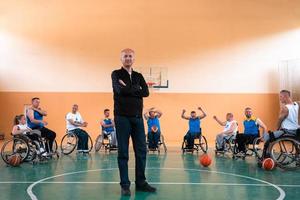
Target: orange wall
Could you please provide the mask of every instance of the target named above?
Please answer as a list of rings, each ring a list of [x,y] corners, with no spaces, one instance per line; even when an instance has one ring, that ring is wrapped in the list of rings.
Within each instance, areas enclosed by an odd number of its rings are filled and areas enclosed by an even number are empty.
[[[207,112],[208,117],[202,121],[203,134],[208,137],[209,143],[213,144],[214,138],[217,132],[221,131],[222,128],[211,118],[214,114],[224,119],[226,112],[233,112],[241,125],[243,118],[243,109],[247,106],[252,107],[256,116],[260,117],[270,129],[274,129],[278,111],[278,101],[277,94],[194,94],[166,93],[152,93],[150,97],[145,99],[145,108],[154,106],[159,108],[163,111],[163,115],[161,119],[162,130],[168,144],[179,146],[187,129],[187,121],[180,118],[181,112],[184,107],[188,112],[192,109],[196,109],[200,105]],[[113,102],[111,93],[42,93],[0,92],[0,103],[1,107],[0,120],[0,131],[5,133],[8,137],[11,130],[13,117],[18,114],[23,112],[23,105],[29,103],[32,97],[37,96],[41,98],[41,108],[48,110],[48,117],[45,118],[49,123],[48,127],[57,132],[59,140],[65,132],[65,122],[64,117],[67,112],[69,112],[73,103],[79,104],[79,108],[82,115],[89,124],[87,131],[91,134],[93,139],[99,134],[99,121],[102,117],[103,108],[112,108]]]
[[[119,51],[127,46],[136,50],[136,67],[167,67],[170,86],[167,92],[175,93],[179,92],[202,93],[278,93],[277,67],[280,60],[300,58],[300,0],[162,0],[125,0],[119,1],[97,0],[86,0],[82,1],[66,0],[39,1],[33,0],[20,1],[16,0],[0,1],[0,91],[87,92],[111,92],[110,72],[120,65],[119,58]],[[34,74],[34,80],[29,78]]]

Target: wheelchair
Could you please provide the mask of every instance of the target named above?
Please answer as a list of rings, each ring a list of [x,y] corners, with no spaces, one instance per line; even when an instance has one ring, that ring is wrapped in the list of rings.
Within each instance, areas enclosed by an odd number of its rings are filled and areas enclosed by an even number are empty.
[[[193,153],[194,151],[199,152],[199,150],[201,150],[205,153],[207,153],[208,149],[208,146],[207,141],[205,137],[200,131],[200,135],[195,136],[194,141],[194,147],[192,149],[188,148],[187,147],[187,142],[184,138],[184,140],[182,144],[182,152],[183,154],[187,152],[189,152]]]
[[[225,155],[227,153],[232,153],[233,155],[234,148],[236,141],[236,134],[238,134],[238,132],[234,134],[233,134],[229,137],[228,138],[224,137],[223,140],[223,145],[224,145],[222,150],[219,150],[217,146],[217,141],[215,144],[215,153],[216,157],[218,155]]]
[[[62,154],[67,155],[71,154],[74,151],[78,144],[78,140],[79,140],[77,136],[73,131],[69,131],[67,130],[65,135],[63,137],[61,141],[61,146],[60,144],[61,152]],[[88,152],[90,152],[93,148],[93,142],[89,134],[88,137]]]
[[[7,140],[3,145],[1,149],[1,157],[5,163],[9,165],[9,161],[11,156],[17,154],[19,154],[21,158],[21,163],[24,162],[30,162],[33,164],[40,162],[45,161],[49,159],[54,155],[56,155],[58,159],[60,157],[59,156],[57,152],[57,144],[55,140],[53,143],[53,149],[52,147],[53,152],[47,154],[47,156],[43,156],[45,152],[40,152],[41,143],[45,148],[47,144],[49,148],[49,142],[44,138],[40,137],[38,141],[34,141],[25,135],[17,136],[19,135],[13,135],[11,139]]]
[[[300,167],[300,129],[298,129],[296,135],[292,135],[288,133],[285,132],[284,134],[277,138],[273,141],[271,141],[267,149],[266,155],[270,156],[275,162],[278,167],[285,170],[292,170],[299,169]]]
[[[111,133],[105,132],[107,131],[102,131],[102,133],[101,134],[97,136],[95,143],[95,152],[97,152],[101,150],[102,148],[103,150],[104,148],[105,152],[110,151],[108,152],[115,151],[119,148],[113,146],[112,143],[112,138]]]
[[[160,138],[158,142],[157,148],[151,149],[149,149],[149,147],[148,134],[146,134],[146,140],[147,152],[150,153],[148,152],[153,152],[157,151],[159,154],[161,151],[161,145],[162,147],[164,152],[166,153],[167,151],[167,147],[165,143],[164,137],[161,133],[160,135]]]
[[[247,139],[244,144],[245,146],[245,152],[240,152],[238,147],[237,138],[234,140],[233,151],[232,150],[233,155],[232,158],[234,159],[238,158],[242,158],[243,160],[248,156],[254,156],[258,157],[262,155],[263,145],[261,141],[261,136],[260,138],[259,133],[257,136],[250,139]],[[237,136],[239,135],[235,135]]]

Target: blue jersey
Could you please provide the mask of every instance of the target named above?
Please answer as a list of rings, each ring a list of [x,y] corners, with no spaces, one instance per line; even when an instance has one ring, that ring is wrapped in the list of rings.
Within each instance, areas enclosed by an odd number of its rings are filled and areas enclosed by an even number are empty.
[[[157,116],[156,116],[153,118],[149,117],[147,121],[148,128],[148,132],[151,132],[151,128],[154,126],[156,126],[158,128],[158,132],[160,132],[160,125],[159,120]]]
[[[192,133],[198,133],[202,132],[199,130],[201,129],[200,127],[201,121],[200,123],[200,118],[198,117],[196,118],[190,118],[189,121],[189,132]]]
[[[42,123],[36,124],[30,121],[30,118],[26,115],[27,122],[27,126],[32,129],[38,129],[44,127],[44,124]],[[38,112],[34,110],[33,109],[34,119],[37,120],[43,120],[43,115]]]
[[[259,126],[256,122],[256,118],[252,117],[248,119],[245,119],[243,123],[244,125],[244,134],[249,135],[258,135],[259,133]]]
[[[114,127],[102,127],[103,130],[107,132],[111,132],[114,131]],[[107,118],[103,120],[104,124],[107,125],[111,125],[112,124],[112,120],[108,118]]]

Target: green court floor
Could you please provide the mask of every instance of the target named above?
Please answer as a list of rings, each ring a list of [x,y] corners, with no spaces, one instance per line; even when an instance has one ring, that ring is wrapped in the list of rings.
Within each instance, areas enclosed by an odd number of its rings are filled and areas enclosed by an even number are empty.
[[[279,169],[272,171],[267,171],[257,168],[255,160],[252,156],[244,160],[233,160],[229,157],[215,157],[213,152],[211,151],[213,162],[211,166],[207,168],[199,166],[198,157],[202,153],[196,154],[188,154],[182,155],[179,148],[170,148],[167,154],[162,153],[159,155],[155,153],[148,153],[146,174],[149,182],[156,186],[159,190],[154,194],[149,194],[141,192],[135,192],[134,181],[134,156],[131,152],[130,163],[130,175],[132,182],[132,196],[128,198],[120,196],[119,178],[117,164],[117,153],[92,153],[88,156],[78,155],[74,153],[69,156],[62,156],[57,160],[53,160],[43,164],[32,165],[28,163],[23,164],[19,167],[12,168],[5,165],[1,159],[0,163],[0,200],[6,200],[11,199],[15,200],[32,199],[46,200],[79,199],[91,200],[95,199],[161,199],[165,200],[184,199],[236,199],[240,200],[249,199],[273,200],[274,199],[300,199],[300,171],[283,171]]]

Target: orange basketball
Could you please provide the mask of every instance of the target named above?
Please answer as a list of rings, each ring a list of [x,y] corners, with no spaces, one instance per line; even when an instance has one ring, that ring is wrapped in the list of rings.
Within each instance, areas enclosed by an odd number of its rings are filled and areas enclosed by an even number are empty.
[[[21,156],[18,154],[13,154],[9,159],[9,164],[14,167],[16,167],[20,165],[21,163]]]
[[[205,167],[208,167],[211,163],[212,161],[209,155],[207,154],[203,154],[202,157],[201,155],[199,160],[201,165]]]
[[[263,169],[267,170],[268,171],[273,170],[275,167],[275,163],[273,159],[271,158],[266,158],[265,160],[264,158],[262,165]]]

